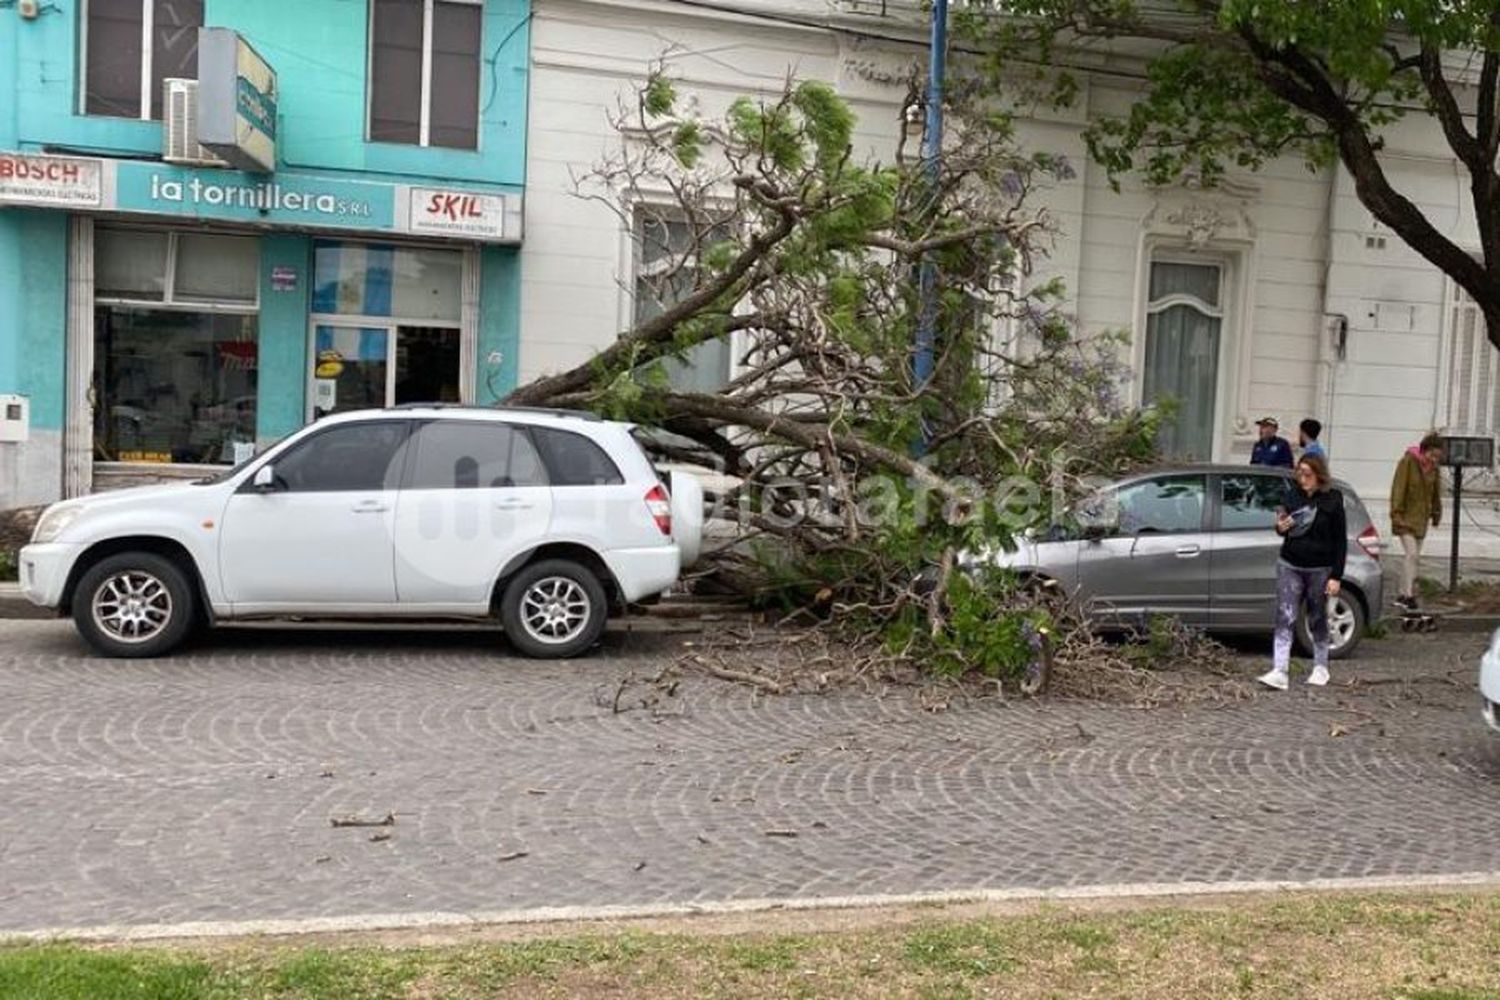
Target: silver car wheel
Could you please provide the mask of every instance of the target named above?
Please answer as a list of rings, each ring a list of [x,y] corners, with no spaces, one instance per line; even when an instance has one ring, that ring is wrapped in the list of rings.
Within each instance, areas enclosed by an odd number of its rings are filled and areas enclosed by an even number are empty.
[[[592,605],[587,592],[574,580],[560,576],[550,576],[539,580],[530,586],[521,599],[520,619],[525,632],[538,642],[550,645],[560,645],[571,641],[584,631],[591,617]]]
[[[126,570],[107,578],[96,588],[91,601],[92,618],[99,629],[117,641],[132,644],[146,642],[161,632],[171,620],[173,607],[170,591],[162,581],[150,573],[138,570]]]
[[[1358,626],[1357,615],[1348,598],[1341,595],[1330,599],[1328,610],[1328,623],[1330,647],[1335,650],[1341,649],[1356,638],[1355,633]]]

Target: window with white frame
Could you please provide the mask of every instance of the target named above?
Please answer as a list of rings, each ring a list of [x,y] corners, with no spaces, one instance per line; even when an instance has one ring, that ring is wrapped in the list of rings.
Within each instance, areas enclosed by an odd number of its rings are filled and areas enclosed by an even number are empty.
[[[634,216],[633,238],[634,252],[633,311],[635,324],[639,324],[660,315],[691,292],[698,280],[694,227],[686,221],[672,217],[655,208],[639,205]],[[732,359],[731,334],[689,347],[683,359],[669,358],[663,364],[670,383],[677,388],[691,391],[718,392],[730,379]]]
[[[478,149],[478,132],[483,0],[370,0],[369,141],[468,149]]]
[[[1437,422],[1451,433],[1482,436],[1494,434],[1500,427],[1500,397],[1496,384],[1499,366],[1495,347],[1490,343],[1482,312],[1471,296],[1452,280],[1448,282],[1446,334],[1443,345],[1441,379],[1444,390],[1439,396]]]
[[[96,457],[108,461],[231,465],[247,455],[255,442],[258,358],[259,241],[255,236],[98,226],[94,238],[94,446]]]
[[[1144,356],[1142,367],[1142,399],[1147,405],[1171,400],[1175,410],[1171,419],[1162,424],[1158,443],[1164,455],[1178,459],[1209,460],[1213,457],[1224,313],[1224,267],[1218,262],[1160,257],[1151,261],[1149,267]]]
[[[197,32],[204,22],[204,0],[87,0],[81,32],[84,51],[81,101],[84,114],[158,120],[162,117],[163,81],[169,78],[197,78]]]

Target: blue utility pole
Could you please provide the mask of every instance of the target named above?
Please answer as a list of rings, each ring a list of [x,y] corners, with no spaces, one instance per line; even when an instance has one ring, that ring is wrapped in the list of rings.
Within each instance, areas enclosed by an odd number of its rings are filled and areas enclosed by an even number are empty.
[[[928,209],[936,213],[941,171],[941,160],[943,137],[943,99],[946,57],[948,0],[934,0],[930,42],[929,75],[926,102],[926,118],[922,154],[929,181]],[[936,266],[930,253],[923,256],[919,271],[920,312],[914,366],[915,385],[919,391],[925,388],[933,373],[938,308]]]

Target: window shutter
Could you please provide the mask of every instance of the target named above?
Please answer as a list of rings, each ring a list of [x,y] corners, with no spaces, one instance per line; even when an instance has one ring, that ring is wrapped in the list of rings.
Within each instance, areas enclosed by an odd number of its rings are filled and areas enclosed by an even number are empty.
[[[1447,366],[1445,373],[1447,388],[1443,424],[1452,433],[1491,435],[1500,420],[1500,397],[1496,391],[1497,360],[1495,347],[1490,344],[1480,310],[1474,300],[1455,283],[1450,282],[1449,334],[1446,346]]]

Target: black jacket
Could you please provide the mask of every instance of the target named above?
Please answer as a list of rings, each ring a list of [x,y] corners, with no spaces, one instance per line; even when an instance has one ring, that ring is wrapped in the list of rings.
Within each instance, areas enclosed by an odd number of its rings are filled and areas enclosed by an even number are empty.
[[[1331,579],[1340,580],[1344,571],[1347,552],[1347,531],[1344,499],[1338,490],[1330,489],[1308,496],[1300,490],[1289,490],[1284,502],[1287,512],[1292,513],[1309,506],[1314,508],[1311,523],[1305,532],[1285,535],[1280,554],[1281,559],[1293,566],[1301,568],[1330,568]]]

